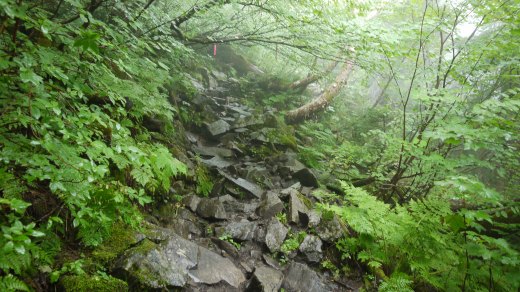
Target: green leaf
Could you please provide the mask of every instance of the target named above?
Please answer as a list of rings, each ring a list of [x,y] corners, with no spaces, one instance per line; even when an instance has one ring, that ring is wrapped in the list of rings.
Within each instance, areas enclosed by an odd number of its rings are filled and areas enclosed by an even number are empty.
[[[35,85],[36,86],[41,84],[43,80],[41,76],[37,75],[32,69],[28,68],[22,68],[20,71],[20,79],[25,83],[29,83],[29,82]]]
[[[99,41],[100,35],[92,31],[86,31],[81,34],[81,37],[75,40],[74,45],[76,47],[80,47],[85,51],[90,50],[95,53],[98,54],[99,52],[99,48],[97,44],[98,39]]]

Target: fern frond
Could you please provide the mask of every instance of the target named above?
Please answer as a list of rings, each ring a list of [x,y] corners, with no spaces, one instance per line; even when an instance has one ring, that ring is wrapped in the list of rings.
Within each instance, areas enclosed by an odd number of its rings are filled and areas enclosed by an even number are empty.
[[[0,291],[30,291],[27,285],[22,281],[14,276],[10,274],[6,275],[8,276],[0,277]]]

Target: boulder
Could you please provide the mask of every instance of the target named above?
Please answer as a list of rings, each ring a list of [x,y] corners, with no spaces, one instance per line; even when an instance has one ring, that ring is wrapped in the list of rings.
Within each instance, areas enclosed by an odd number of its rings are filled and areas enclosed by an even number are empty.
[[[278,292],[282,284],[283,279],[283,275],[280,271],[264,266],[259,266],[255,268],[255,270],[251,282],[250,282],[246,291],[253,291],[274,292]]]
[[[212,156],[210,157],[220,156],[226,158],[234,156],[232,150],[224,148],[216,147],[199,146],[195,146],[192,148],[194,152],[202,156]]]
[[[190,195],[183,198],[183,204],[191,210],[191,211],[196,212],[198,206],[201,201],[201,198],[195,195]]]
[[[237,215],[244,215],[247,217],[253,215],[255,211],[258,207],[258,202],[254,201],[250,201],[246,203],[237,201],[235,198],[230,195],[226,195],[217,198],[224,206],[224,208],[229,218],[231,218]]]
[[[218,227],[215,229],[217,236],[228,235],[232,237],[233,239],[243,241],[250,241],[254,239],[256,235],[258,228],[258,222],[244,220],[239,222],[232,222],[228,223],[225,227]]]
[[[316,263],[321,261],[322,257],[322,242],[319,237],[312,235],[307,235],[301,244],[299,248],[299,251],[304,254],[309,262],[313,262]]]
[[[292,174],[292,177],[298,180],[303,186],[310,187],[315,187],[315,188],[319,187],[318,179],[317,178],[315,174],[308,168],[304,168]]]
[[[344,235],[344,228],[341,223],[339,218],[334,214],[331,219],[324,216],[321,221],[318,225],[316,229],[318,235],[320,235],[321,239],[327,242],[333,242],[340,238]]]
[[[226,168],[227,167],[231,165],[235,164],[235,162],[223,159],[223,158],[219,156],[215,156],[210,159],[207,160],[201,159],[202,163],[210,167],[214,167],[218,169]],[[227,151],[226,154],[228,154]]]
[[[225,211],[225,209],[222,203],[218,199],[214,199],[202,198],[196,210],[196,213],[202,217],[208,219],[227,219],[227,215]]]
[[[179,236],[172,233],[163,241],[157,244],[145,239],[137,246],[126,251],[124,255],[116,261],[114,272],[130,279],[149,289],[154,289],[167,290],[174,287],[185,287],[190,280],[196,283],[201,283],[210,285],[221,282],[225,282],[233,287],[237,288],[245,281],[245,277],[241,271],[229,260],[209,250]]]
[[[288,221],[297,224],[301,223],[305,225],[308,224],[311,211],[309,206],[310,201],[298,192],[294,191],[290,193],[289,200]]]
[[[264,193],[263,189],[259,186],[253,183],[242,178],[235,178],[229,174],[226,173],[220,170],[219,169],[219,173],[227,179],[232,182],[236,185],[245,190],[253,195],[257,198],[260,198],[263,193]]]
[[[283,211],[284,207],[283,202],[279,198],[277,194],[271,191],[269,191],[262,195],[260,203],[256,212],[259,216],[265,219],[268,219]]]
[[[280,248],[284,241],[286,237],[288,232],[288,228],[283,225],[277,218],[272,218],[269,222],[267,228],[264,242],[271,252],[275,252],[280,251]]]
[[[218,120],[214,122],[206,125],[206,126],[208,130],[212,136],[217,136],[224,133],[228,132],[230,130],[230,126],[226,121],[222,120]]]
[[[327,286],[318,275],[317,273],[306,265],[301,263],[295,262],[291,262],[287,270],[284,281],[282,286],[285,290],[290,291],[296,291],[317,292],[330,291]]]

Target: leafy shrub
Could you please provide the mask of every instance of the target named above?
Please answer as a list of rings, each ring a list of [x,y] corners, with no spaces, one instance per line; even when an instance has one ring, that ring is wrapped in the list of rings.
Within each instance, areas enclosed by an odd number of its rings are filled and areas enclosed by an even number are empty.
[[[487,289],[491,283],[494,288],[506,291],[516,291],[520,284],[518,270],[520,260],[518,252],[512,248],[508,242],[502,238],[495,238],[488,235],[481,222],[493,222],[493,218],[485,212],[465,209],[455,212],[451,210],[449,201],[442,197],[431,197],[422,201],[413,201],[405,206],[398,205],[394,207],[379,201],[365,191],[342,183],[346,194],[345,200],[348,204],[344,206],[324,206],[340,215],[359,236],[339,240],[336,245],[345,258],[351,258],[366,264],[374,273],[386,279],[383,288],[387,291],[395,291],[412,286],[406,275],[414,278],[414,285],[428,285],[440,289],[449,291],[461,289],[480,290]],[[391,275],[387,280],[386,275]]]

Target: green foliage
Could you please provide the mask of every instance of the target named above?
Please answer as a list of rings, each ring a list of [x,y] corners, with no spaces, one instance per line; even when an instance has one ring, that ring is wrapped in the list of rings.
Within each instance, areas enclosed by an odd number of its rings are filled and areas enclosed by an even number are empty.
[[[401,292],[399,291],[407,292],[411,292],[415,291],[411,288],[411,284],[414,282],[410,280],[406,277],[407,276],[397,273],[396,273],[382,283],[379,287],[378,291],[385,292]]]
[[[226,241],[230,243],[236,248],[239,250],[240,250],[241,246],[241,244],[235,241],[234,240],[232,236],[228,234],[223,234],[218,238],[221,240]]]
[[[210,193],[213,188],[213,184],[212,179],[209,175],[209,174],[206,168],[200,163],[196,169],[195,171],[197,186],[196,190],[199,195],[207,197]]]
[[[3,291],[30,291],[27,285],[22,281],[18,279],[14,276],[10,274],[8,274],[8,275],[0,277],[0,290]]]
[[[281,249],[282,253],[286,254],[286,255],[298,249],[300,245],[308,234],[304,231],[301,231],[297,233],[290,233],[288,237],[283,243],[281,247]]]
[[[75,261],[64,264],[60,269],[52,272],[50,276],[50,282],[52,283],[56,283],[64,274],[83,275],[85,274],[85,271],[83,270],[84,262],[86,262],[82,259],[80,259]]]
[[[460,289],[464,286],[474,291],[488,288],[490,282],[497,289],[505,291],[513,291],[519,288],[518,269],[520,258],[518,253],[505,239],[489,237],[482,223],[494,221],[486,212],[463,209],[454,213],[445,197],[434,197],[421,201],[413,201],[405,206],[398,205],[393,208],[389,205],[379,201],[361,189],[344,184],[346,206],[324,206],[336,212],[359,235],[354,238],[344,238],[337,242],[337,248],[343,253],[343,257],[356,259],[373,269],[383,268],[390,276],[383,287],[389,291],[410,286],[411,282],[399,272],[413,276],[415,285],[424,284],[444,290]]]
[[[0,169],[1,205],[0,226],[4,235],[0,240],[0,268],[9,282],[12,274],[21,276],[40,265],[51,265],[56,251],[45,242],[53,242],[56,235],[65,236],[64,220],[59,218],[68,212],[72,216],[70,223],[82,244],[89,246],[99,245],[109,234],[112,223],[119,219],[131,226],[137,226],[141,217],[138,207],[151,202],[154,196],[169,189],[171,181],[176,175],[186,173],[186,166],[172,156],[167,147],[151,140],[151,133],[141,124],[148,116],[164,122],[166,133],[174,131],[171,125],[175,111],[169,103],[165,85],[170,78],[169,69],[179,64],[172,60],[188,51],[169,49],[171,56],[159,57],[157,52],[165,50],[165,43],[134,38],[136,28],[141,22],[127,22],[121,15],[133,14],[134,5],[115,4],[113,15],[91,14],[78,1],[66,1],[60,9],[66,9],[67,13],[53,13],[57,1],[36,2],[7,0],[0,3],[0,59],[0,90],[3,94],[0,98]],[[32,218],[23,212],[30,206],[38,210],[36,195],[53,198],[59,205],[42,218]],[[80,16],[69,21],[64,20],[75,15]]]
[[[275,215],[278,220],[279,221],[283,224],[286,225],[287,223],[287,217],[286,213],[282,212],[280,212]]]

